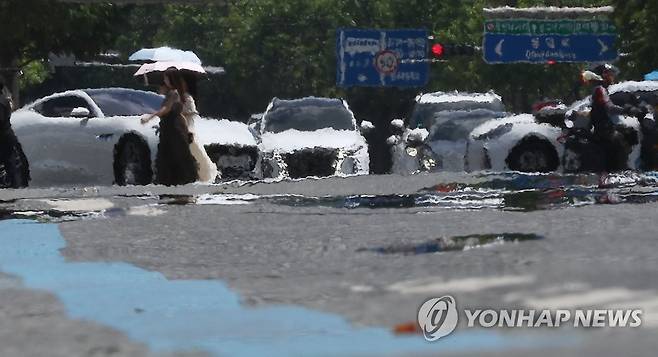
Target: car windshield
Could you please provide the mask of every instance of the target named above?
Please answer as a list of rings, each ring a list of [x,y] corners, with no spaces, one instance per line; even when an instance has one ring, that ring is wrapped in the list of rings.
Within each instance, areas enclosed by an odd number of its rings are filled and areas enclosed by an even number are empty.
[[[444,140],[454,141],[463,139],[465,140],[473,129],[490,119],[504,117],[506,114],[502,103],[478,103],[474,102],[462,103],[453,102],[449,103],[417,103],[412,114],[411,121],[411,128],[423,128],[428,130],[430,134],[428,138],[429,141]]]
[[[624,91],[619,91],[610,94],[610,99],[614,104],[619,106],[632,105],[636,106],[644,103],[653,106],[658,106],[658,90],[654,91],[647,91],[639,90],[634,92]],[[587,97],[574,103],[569,107],[569,110],[580,111],[591,109],[591,96]]]
[[[410,123],[410,128],[421,128],[430,129],[435,123],[437,119],[453,117],[457,119],[469,119],[468,113],[472,112],[477,116],[482,116],[482,113],[488,112],[493,113],[500,113],[505,112],[505,108],[501,100],[489,94],[481,93],[470,93],[458,94],[438,92],[424,95],[417,102],[412,113]]]
[[[85,91],[98,106],[106,117],[115,116],[136,116],[151,113],[158,111],[164,98],[156,93],[127,89],[109,88],[107,89],[91,89]]]
[[[442,140],[451,141],[466,140],[468,136],[475,128],[488,121],[495,118],[502,118],[508,114],[504,112],[494,112],[483,109],[480,109],[469,112],[464,112],[447,116],[438,115],[434,118],[432,126],[428,129],[429,131],[428,141],[433,141]]]
[[[325,128],[332,128],[336,130],[355,130],[352,113],[344,106],[341,100],[335,99],[308,98],[297,100],[276,100],[271,108],[266,114],[264,118],[264,131],[267,132],[277,133],[288,130],[293,129],[301,131],[313,131]]]
[[[620,106],[628,105],[639,105],[644,102],[649,105],[654,106],[658,103],[658,91],[637,91],[635,92],[618,92],[610,94],[610,98],[613,103]]]

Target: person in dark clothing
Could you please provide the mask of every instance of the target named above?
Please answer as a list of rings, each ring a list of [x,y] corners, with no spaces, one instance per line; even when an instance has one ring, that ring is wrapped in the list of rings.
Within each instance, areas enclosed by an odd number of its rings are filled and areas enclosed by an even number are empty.
[[[5,95],[0,95],[0,132],[4,133],[12,131],[11,126],[10,117],[11,119],[12,107],[11,103]],[[0,91],[4,86],[0,81]]]
[[[616,70],[613,66],[607,65],[602,65],[598,71],[601,78],[602,79],[594,89],[592,97],[592,107],[590,115],[594,131],[603,133],[612,130],[613,124],[610,117],[614,115],[624,114],[624,108],[616,105],[610,100],[608,89],[609,86],[615,83],[616,75]]]
[[[14,188],[27,187],[29,179],[29,170],[27,160],[24,154],[21,146],[11,126],[11,121],[12,105],[10,99],[4,94],[5,90],[4,84],[0,78],[0,174],[0,187],[10,187]]]
[[[612,120],[612,116],[626,113],[625,108],[615,105],[610,99],[608,87],[615,83],[618,70],[613,66],[606,63],[595,68],[594,72],[600,77],[592,95],[592,108],[590,114],[591,123],[593,127],[593,137],[602,147],[604,152],[606,165],[606,171],[611,172],[624,170],[628,168],[627,161],[632,148],[625,135],[617,128]]]
[[[190,150],[190,145],[192,137],[187,127],[185,119],[182,115],[183,105],[179,94],[183,87],[182,79],[176,69],[168,69],[164,74],[164,84],[161,90],[165,96],[161,109],[157,112],[141,120],[144,125],[156,116],[160,117],[159,140],[156,161],[156,182],[167,186],[191,183],[197,181],[197,164]]]

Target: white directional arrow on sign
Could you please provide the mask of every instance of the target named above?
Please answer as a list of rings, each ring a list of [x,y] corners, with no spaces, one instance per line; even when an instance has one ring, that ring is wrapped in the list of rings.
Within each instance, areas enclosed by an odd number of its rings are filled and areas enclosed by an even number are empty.
[[[609,50],[609,48],[601,39],[597,39],[597,40],[601,47],[601,51],[600,51],[599,55],[602,55]]]
[[[505,40],[503,38],[495,47],[495,53],[498,54],[499,57],[503,57],[502,46]]]

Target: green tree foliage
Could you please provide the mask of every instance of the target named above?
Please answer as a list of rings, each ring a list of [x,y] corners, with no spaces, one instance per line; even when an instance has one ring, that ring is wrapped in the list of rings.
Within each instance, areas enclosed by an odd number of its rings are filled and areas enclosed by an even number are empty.
[[[383,92],[375,89],[341,89],[335,87],[335,38],[337,29],[343,27],[374,28],[428,28],[438,41],[479,45],[482,40],[483,15],[482,8],[510,5],[519,7],[540,6],[596,6],[609,5],[611,1],[597,0],[550,1],[529,0],[507,1],[485,0],[447,1],[419,0],[397,1],[391,0],[247,0],[243,1],[219,1],[198,7],[194,6],[169,5],[165,7],[159,29],[152,39],[154,44],[167,44],[195,50],[208,63],[225,65],[227,71],[226,82],[232,98],[231,103],[242,113],[261,111],[272,97],[296,97],[306,95],[338,95],[352,98]],[[415,91],[454,90],[486,91],[492,89],[502,95],[506,103],[515,111],[527,111],[534,101],[546,97],[572,100],[583,94],[576,91],[577,74],[584,66],[567,64],[547,65],[517,64],[513,65],[486,65],[480,56],[455,58],[431,65],[431,79],[428,85]],[[619,12],[620,17],[639,12],[646,14],[640,24],[648,21],[648,12],[639,10],[649,1],[635,0],[638,10],[626,10]],[[646,37],[628,43],[627,47],[638,48],[648,41],[651,31],[646,29]],[[390,90],[399,96],[400,90]],[[648,55],[649,48],[641,47]]]
[[[626,70],[629,77],[638,78],[645,74],[658,68],[658,41],[656,41],[656,34],[658,34],[658,2],[651,0],[613,0],[616,11],[615,16],[620,33],[621,40],[620,45],[621,53],[627,54],[622,59],[623,68]]]
[[[552,65],[530,64],[504,64],[488,65],[479,56],[475,58],[455,58],[446,63],[433,66],[433,79],[430,86],[437,89],[448,90],[452,89],[482,91],[492,89],[502,96],[509,108],[514,111],[529,111],[532,103],[543,98],[554,98],[571,101],[582,95],[577,86],[578,73],[583,69],[583,64],[556,64]],[[464,5],[465,10],[461,17],[456,17],[461,31],[435,31],[439,40],[448,42],[481,44],[484,19],[482,9],[486,7],[512,6],[517,7],[548,6],[601,6],[609,3],[605,1],[539,1],[535,0],[497,1],[476,0]]]
[[[116,36],[114,42],[110,43],[111,49],[123,54],[124,60],[127,60],[128,56],[137,49],[151,45],[155,42],[159,32],[164,24],[165,6],[161,4],[152,4],[148,6],[126,5],[118,10],[118,18],[114,24],[114,32]]]
[[[307,95],[330,96],[347,96],[348,92],[335,87],[336,60],[335,55],[336,30],[342,27],[385,28],[417,27],[440,28],[451,25],[451,18],[459,17],[462,6],[460,1],[441,2],[425,0],[414,0],[410,3],[376,0],[287,0],[283,1],[267,0],[249,0],[245,1],[220,2],[200,7],[175,5],[167,6],[161,27],[153,40],[154,45],[168,44],[195,50],[206,63],[224,65],[228,71],[224,82],[229,83],[233,106],[239,106],[241,114],[262,110],[272,97],[292,98]],[[435,14],[447,13],[446,18]]]
[[[654,69],[652,61],[658,54],[658,43],[651,37],[658,29],[658,2],[646,0],[519,0],[515,1],[493,0],[403,0],[210,0],[200,5],[136,5],[126,6],[69,4],[44,0],[0,1],[0,20],[15,31],[10,31],[0,39],[0,67],[18,67],[24,61],[44,58],[48,52],[93,52],[108,46],[120,50],[125,56],[142,47],[166,45],[195,50],[207,64],[223,65],[228,72],[216,90],[221,90],[232,108],[229,112],[242,116],[262,110],[272,97],[297,97],[306,95],[343,96],[358,101],[378,95],[376,102],[385,107],[393,96],[413,97],[418,91],[455,90],[485,91],[491,89],[502,95],[506,103],[515,111],[527,111],[532,102],[544,97],[563,98],[568,101],[583,93],[574,92],[577,75],[584,65],[532,65],[528,64],[486,65],[479,56],[455,58],[431,65],[431,80],[426,87],[413,90],[359,88],[343,89],[335,87],[335,44],[336,30],[342,27],[375,28],[428,28],[440,42],[478,45],[482,42],[483,8],[502,6],[589,6],[616,5],[615,18],[620,28],[622,52],[629,54],[622,59],[624,77],[638,79],[640,75]]]
[[[22,67],[22,76],[19,77],[19,88],[23,89],[43,83],[48,77],[49,71],[45,62],[41,61],[33,61]]]
[[[119,13],[113,5],[85,5],[64,3],[46,0],[2,0],[0,4],[0,21],[3,25],[4,30],[0,39],[0,62],[1,74],[12,88],[17,91],[16,75],[20,69],[34,61],[46,59],[49,53],[72,53],[76,54],[95,53],[113,43],[113,35],[116,29],[114,24],[118,18]]]
[[[480,45],[482,41],[484,7],[512,6],[519,7],[542,6],[616,6],[614,17],[620,30],[620,49],[627,55],[622,58],[622,79],[640,79],[642,74],[654,69],[658,51],[658,42],[654,41],[653,34],[658,32],[658,2],[651,0],[371,0],[210,0],[194,5],[167,4],[118,6],[70,4],[46,0],[5,0],[0,2],[0,21],[13,31],[6,31],[0,39],[0,68],[17,68],[31,61],[45,58],[49,52],[94,53],[105,48],[118,49],[125,57],[139,48],[167,45],[195,51],[206,64],[225,66],[227,73],[218,80],[201,82],[205,97],[200,102],[202,111],[243,120],[252,113],[263,112],[272,97],[289,98],[305,96],[339,96],[347,99],[359,119],[368,119],[376,123],[374,151],[384,152],[383,139],[389,134],[388,125],[391,118],[409,116],[415,94],[439,90],[485,91],[495,90],[513,112],[528,111],[532,103],[545,97],[562,99],[568,102],[588,93],[575,85],[584,64],[557,64],[553,65],[515,64],[487,65],[480,56],[451,58],[431,65],[431,79],[425,88],[337,88],[335,83],[336,69],[336,31],[341,28],[427,28],[439,42]],[[24,70],[37,81],[42,79],[43,66],[37,62]]]

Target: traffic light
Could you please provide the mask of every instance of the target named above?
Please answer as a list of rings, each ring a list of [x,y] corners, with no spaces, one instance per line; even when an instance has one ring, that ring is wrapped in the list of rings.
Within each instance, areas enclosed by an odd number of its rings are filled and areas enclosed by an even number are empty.
[[[450,44],[436,43],[432,45],[431,50],[432,53],[435,58],[444,58],[456,56],[471,56],[475,55],[476,51],[476,47],[471,45],[461,44]]]
[[[431,48],[432,54],[436,57],[442,57],[444,53],[444,47],[443,45],[439,43],[434,43]]]

